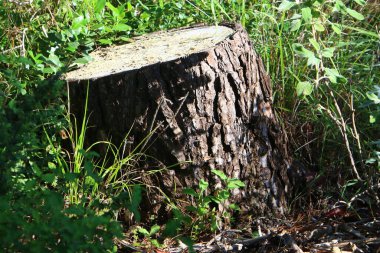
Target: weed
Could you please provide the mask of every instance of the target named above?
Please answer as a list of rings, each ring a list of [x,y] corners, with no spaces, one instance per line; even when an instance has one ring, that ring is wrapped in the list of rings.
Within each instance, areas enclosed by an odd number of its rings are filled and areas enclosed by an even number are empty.
[[[190,188],[183,189],[183,193],[192,197],[194,204],[186,207],[190,217],[194,217],[191,223],[191,238],[197,238],[203,233],[207,231],[215,232],[221,229],[222,226],[228,226],[231,224],[233,217],[232,215],[234,211],[238,211],[240,209],[233,203],[229,203],[231,192],[240,187],[244,187],[244,183],[239,180],[234,178],[232,179],[227,177],[222,171],[214,169],[210,171],[222,181],[224,185],[221,189],[217,189],[214,193],[207,193],[210,191],[208,182],[201,179],[199,183],[199,187],[198,192]]]
[[[158,248],[162,247],[162,244],[159,243],[157,239],[154,239],[154,236],[159,232],[161,228],[160,226],[156,224],[151,227],[149,231],[144,228],[140,226],[137,227],[135,231],[138,233],[142,235],[147,239],[149,244],[150,244],[154,247]]]

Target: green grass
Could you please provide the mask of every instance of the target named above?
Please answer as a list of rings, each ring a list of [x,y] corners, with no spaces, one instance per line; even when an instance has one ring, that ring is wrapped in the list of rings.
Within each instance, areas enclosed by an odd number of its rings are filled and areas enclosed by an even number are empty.
[[[26,231],[28,225],[41,223],[40,215],[28,220],[22,214],[29,207],[41,209],[42,213],[65,213],[65,222],[75,222],[87,218],[94,219],[94,232],[97,224],[102,224],[117,233],[112,220],[100,218],[119,212],[120,206],[103,204],[113,200],[123,203],[137,216],[143,182],[139,180],[137,162],[144,157],[145,146],[143,142],[128,154],[123,154],[122,147],[116,147],[108,141],[86,145],[87,119],[92,116],[85,114],[84,119],[75,119],[69,114],[66,104],[67,97],[65,84],[60,79],[60,75],[73,66],[88,62],[88,53],[98,47],[124,43],[131,37],[158,30],[180,27],[202,22],[216,24],[225,21],[243,23],[272,80],[274,105],[280,122],[287,132],[295,157],[320,174],[332,178],[328,185],[341,191],[342,198],[349,199],[351,194],[364,191],[378,180],[380,161],[379,149],[380,131],[379,84],[380,75],[378,9],[362,0],[348,1],[303,1],[299,5],[292,1],[244,0],[109,1],[77,0],[72,1],[36,1],[23,5],[6,1],[0,4],[0,123],[0,187],[1,201],[0,210],[15,210],[7,214],[21,220],[20,232],[13,237],[6,237],[2,243],[4,249],[25,251],[30,243],[37,243],[25,237],[19,248],[12,241]],[[106,147],[107,155],[101,158],[92,149],[100,144]],[[185,216],[174,210],[176,218],[170,224],[180,225]],[[55,198],[65,203],[58,209],[42,203],[53,203]],[[0,219],[0,231],[9,226],[18,226]],[[76,214],[65,212],[69,206],[81,206]],[[112,251],[112,237],[107,237],[106,248]],[[87,248],[95,239],[96,235],[91,239],[83,242]],[[67,134],[67,140],[60,135],[61,130]],[[64,142],[69,142],[69,150],[64,149]],[[341,180],[340,185],[336,185],[338,173]],[[168,203],[175,210],[174,204],[167,199]],[[48,244],[51,249],[60,246]],[[39,245],[34,245],[37,253]],[[70,241],[69,236],[62,239]]]

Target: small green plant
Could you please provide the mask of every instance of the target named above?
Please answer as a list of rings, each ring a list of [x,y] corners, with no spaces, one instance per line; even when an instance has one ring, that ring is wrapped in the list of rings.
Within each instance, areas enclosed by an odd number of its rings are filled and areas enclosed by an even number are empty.
[[[369,92],[365,93],[369,102],[365,103],[363,107],[367,108],[369,112],[369,122],[374,131],[378,131],[379,129],[380,113],[380,86],[375,85],[373,90]],[[380,171],[380,137],[378,134],[377,136],[378,139],[371,140],[369,144],[373,147],[373,151],[370,158],[365,161],[367,162],[365,163],[374,165],[378,172]]]
[[[373,91],[369,92],[366,93],[367,99],[370,101],[364,105],[367,107],[370,110],[369,121],[370,124],[374,124],[380,120],[380,86],[376,85],[375,85]]]
[[[202,179],[200,181],[197,191],[190,188],[183,189],[183,193],[192,197],[193,204],[186,207],[186,210],[190,212],[189,216],[193,218],[191,225],[191,234],[192,238],[197,238],[202,233],[209,231],[214,232],[221,229],[222,226],[229,226],[231,222],[233,212],[239,210],[238,206],[234,203],[230,204],[229,201],[232,191],[245,186],[243,182],[234,178],[228,178],[222,171],[214,169],[210,171],[221,180],[224,185],[222,189],[217,189],[212,193],[210,192],[209,183]]]
[[[156,224],[152,226],[149,231],[146,229],[140,226],[139,226],[135,229],[135,233],[139,234],[143,236],[147,242],[148,246],[152,247],[161,248],[163,245],[158,242],[157,237],[161,229],[162,228],[158,225]]]

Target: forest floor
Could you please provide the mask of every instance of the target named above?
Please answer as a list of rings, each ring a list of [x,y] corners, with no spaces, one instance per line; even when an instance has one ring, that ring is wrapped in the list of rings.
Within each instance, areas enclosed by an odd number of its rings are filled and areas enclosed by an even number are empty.
[[[263,218],[256,220],[255,225],[258,233],[256,237],[252,239],[252,234],[243,229],[228,229],[221,231],[217,234],[193,245],[194,251],[202,253],[231,252],[253,253],[254,252],[264,253],[268,252],[313,253],[380,253],[380,207],[371,208],[367,207],[358,208],[350,210],[338,203],[327,211],[318,211],[314,210],[313,213],[300,213],[287,219],[283,219],[274,221]],[[119,246],[120,252],[188,253],[192,251],[184,244],[173,244],[169,241],[164,243],[165,247],[159,248],[154,247],[147,241],[141,243],[139,247],[135,247],[130,240],[130,235],[128,235],[125,240],[119,240]]]

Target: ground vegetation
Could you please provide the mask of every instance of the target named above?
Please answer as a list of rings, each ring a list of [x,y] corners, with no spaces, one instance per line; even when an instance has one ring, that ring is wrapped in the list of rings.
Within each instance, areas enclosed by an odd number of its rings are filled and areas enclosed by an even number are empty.
[[[224,181],[224,188],[211,196],[206,194],[207,182],[202,180],[198,189],[187,189],[182,193],[193,198],[194,202],[185,209],[179,209],[171,198],[165,200],[172,217],[163,224],[157,224],[156,217],[140,217],[139,208],[144,192],[149,190],[149,185],[140,178],[136,165],[142,160],[148,160],[139,147],[130,150],[128,155],[119,156],[120,148],[109,142],[102,143],[108,150],[106,157],[101,157],[93,149],[98,143],[86,144],[87,114],[82,121],[68,115],[66,84],[61,78],[64,73],[91,60],[88,53],[99,47],[130,42],[132,37],[150,32],[202,23],[239,22],[245,27],[272,80],[273,100],[278,120],[286,131],[293,155],[299,162],[296,175],[302,175],[293,186],[300,188],[290,201],[288,216],[293,224],[308,224],[315,219],[334,219],[328,227],[325,222],[314,230],[309,227],[302,231],[312,231],[305,249],[315,240],[328,237],[331,231],[344,231],[355,236],[351,241],[369,239],[377,230],[364,229],[376,224],[379,214],[380,126],[380,54],[379,39],[380,3],[376,0],[307,0],[303,1],[237,0],[180,0],[118,1],[114,0],[32,1],[13,0],[0,2],[0,246],[4,252],[115,252],[119,249],[164,249],[176,243],[195,249],[194,243],[217,234],[228,239],[227,231],[221,231],[221,222],[228,226],[233,224],[232,214],[238,212],[239,207],[233,205],[221,216],[211,208],[229,197],[229,190],[243,186],[241,181],[227,177],[217,169],[213,172]],[[257,219],[246,233],[252,238],[240,244],[250,247],[264,241],[296,249],[298,239],[273,234],[273,230],[265,230]],[[289,228],[288,224],[278,222],[277,228]],[[287,229],[289,235],[298,229]],[[353,223],[343,225],[349,219]],[[215,237],[214,242],[222,242]]]

